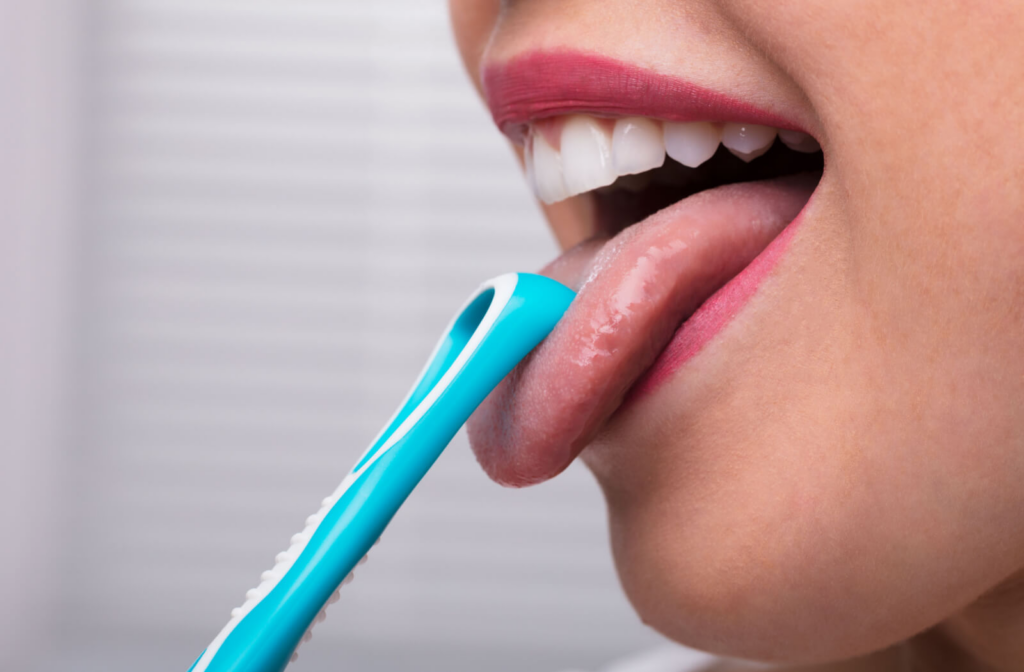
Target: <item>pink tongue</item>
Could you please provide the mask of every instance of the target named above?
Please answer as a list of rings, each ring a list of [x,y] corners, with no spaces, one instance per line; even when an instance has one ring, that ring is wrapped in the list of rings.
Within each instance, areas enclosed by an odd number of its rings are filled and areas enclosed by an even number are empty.
[[[493,391],[467,423],[470,440],[481,466],[496,482],[517,487],[552,478],[569,465],[621,403],[628,390],[666,346],[681,323],[720,287],[746,267],[799,212],[812,193],[816,180],[806,177],[794,177],[762,182],[729,185],[693,195],[628,228],[609,241],[591,241],[567,252],[541,272],[579,290],[571,308],[552,334]]]

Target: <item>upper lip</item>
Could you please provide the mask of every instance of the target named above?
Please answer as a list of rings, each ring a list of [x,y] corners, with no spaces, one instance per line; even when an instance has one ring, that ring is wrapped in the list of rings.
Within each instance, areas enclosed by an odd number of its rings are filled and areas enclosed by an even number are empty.
[[[497,127],[514,141],[522,141],[528,122],[548,117],[578,112],[610,116],[643,116],[671,121],[705,121],[742,122],[807,132],[798,122],[781,113],[765,110],[729,93],[707,88],[682,79],[598,55],[574,51],[543,51],[518,55],[505,62],[483,64],[481,72],[484,94]]]

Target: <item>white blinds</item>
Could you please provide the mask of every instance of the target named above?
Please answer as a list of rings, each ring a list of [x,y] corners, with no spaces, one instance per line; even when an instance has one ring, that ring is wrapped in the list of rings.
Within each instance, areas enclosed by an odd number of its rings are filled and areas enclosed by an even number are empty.
[[[348,468],[403,395],[454,309],[484,277],[541,266],[555,248],[507,150],[461,71],[451,40],[443,1],[119,1],[96,5],[92,98],[91,220],[86,235],[84,388],[81,430],[70,467],[75,508],[69,512],[61,641],[49,669],[183,671]],[[302,654],[294,670],[545,670],[591,666],[653,641],[620,595],[607,548],[603,503],[588,474],[576,466],[555,482],[524,491],[506,491],[486,480],[460,436],[416,492]]]

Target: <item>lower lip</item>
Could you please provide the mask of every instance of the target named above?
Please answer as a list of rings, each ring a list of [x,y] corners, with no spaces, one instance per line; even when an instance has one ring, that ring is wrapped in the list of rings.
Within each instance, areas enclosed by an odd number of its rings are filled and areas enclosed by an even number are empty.
[[[731,322],[756,293],[763,282],[772,272],[784,254],[798,227],[802,222],[810,200],[795,219],[746,267],[707,300],[682,324],[666,347],[651,366],[636,382],[627,394],[622,408],[651,393],[670,379],[675,372],[698,353]]]

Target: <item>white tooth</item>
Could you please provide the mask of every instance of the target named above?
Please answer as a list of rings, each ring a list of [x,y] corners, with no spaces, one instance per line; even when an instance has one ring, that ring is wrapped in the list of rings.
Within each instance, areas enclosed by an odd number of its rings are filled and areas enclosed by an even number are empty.
[[[614,172],[618,175],[638,174],[662,166],[665,160],[665,150],[661,127],[654,121],[641,117],[617,119],[612,136],[612,152]]]
[[[594,118],[583,115],[575,115],[568,118],[563,128],[561,138],[561,152],[564,182],[568,196],[587,192],[614,182],[617,176],[612,164],[611,147],[611,139],[606,131]]]
[[[722,143],[735,155],[747,162],[767,152],[774,140],[777,132],[775,128],[760,125],[728,123],[724,126],[722,133]]]
[[[729,150],[733,155],[748,163],[766,153],[770,147],[764,147],[753,152],[745,153],[730,149]]]
[[[690,168],[695,168],[711,158],[717,150],[720,140],[720,133],[718,128],[709,122],[688,122],[684,123],[666,122],[664,126],[664,140],[667,154],[676,161]]]
[[[820,145],[814,138],[807,134],[802,132],[789,130],[779,130],[778,133],[780,139],[786,146],[795,151],[805,153],[813,153],[820,150]]]
[[[564,199],[568,197],[563,178],[562,161],[560,154],[547,141],[542,134],[536,133],[533,139],[532,156],[534,168],[533,173],[536,194],[544,203],[551,204]]]

